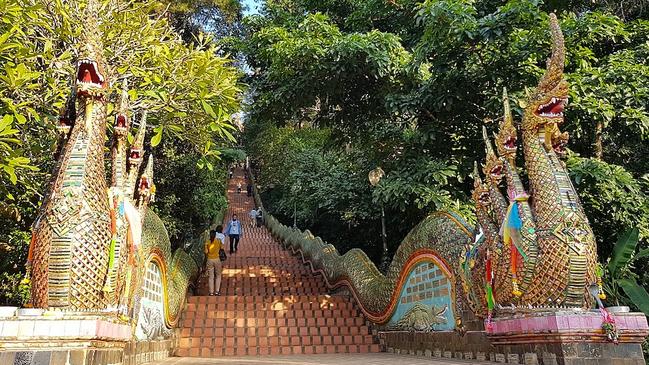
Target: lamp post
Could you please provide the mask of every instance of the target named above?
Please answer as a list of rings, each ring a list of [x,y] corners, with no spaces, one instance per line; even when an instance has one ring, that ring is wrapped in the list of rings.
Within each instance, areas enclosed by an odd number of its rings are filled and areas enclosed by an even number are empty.
[[[383,250],[381,259],[380,268],[381,272],[386,272],[388,267],[388,255],[387,238],[386,229],[385,212],[383,203],[381,203],[381,222],[382,228],[381,233]],[[381,168],[381,167],[377,167],[369,172],[368,177],[370,184],[375,188],[380,182],[385,173]]]
[[[298,184],[291,187],[294,202],[293,207],[294,205],[293,214],[293,228],[297,228],[297,199],[301,190],[301,185]]]

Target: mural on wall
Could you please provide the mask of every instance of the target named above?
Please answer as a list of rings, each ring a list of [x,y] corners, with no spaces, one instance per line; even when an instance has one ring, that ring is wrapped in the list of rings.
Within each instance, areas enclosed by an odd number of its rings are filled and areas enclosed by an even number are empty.
[[[138,318],[135,335],[138,340],[146,340],[155,339],[161,337],[167,337],[170,333],[164,322],[164,295],[162,283],[162,275],[160,269],[157,264],[153,262],[149,262],[147,266],[139,300]]]
[[[451,330],[455,329],[455,323],[453,310],[452,285],[448,277],[444,272],[435,262],[427,261],[414,266],[405,282],[400,295],[397,306],[387,326],[390,330],[419,331],[438,331]]]

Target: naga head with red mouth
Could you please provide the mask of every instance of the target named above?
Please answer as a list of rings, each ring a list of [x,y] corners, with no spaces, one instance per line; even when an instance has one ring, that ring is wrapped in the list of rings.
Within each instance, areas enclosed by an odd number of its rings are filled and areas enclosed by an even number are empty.
[[[472,198],[476,203],[478,207],[482,207],[487,208],[491,203],[488,187],[483,184],[478,168],[477,162],[474,167],[474,188],[472,194]]]
[[[132,164],[136,164],[142,161],[142,149],[138,148],[131,148],[129,155],[129,162]]]
[[[504,168],[502,160],[501,160],[495,156],[491,158],[488,157],[486,163],[484,167],[483,171],[491,183],[498,185],[503,178],[503,174]]]
[[[553,120],[555,123],[560,124],[563,120],[563,114],[565,106],[567,103],[567,97],[555,97],[553,96],[546,102],[539,105],[536,109],[535,114],[539,117]]]
[[[569,134],[566,132],[561,133],[557,130],[551,135],[551,142],[552,148],[556,154],[560,157],[564,157],[566,153],[566,147],[568,143],[569,139]]]
[[[518,147],[518,139],[516,127],[512,124],[503,123],[495,137],[495,141],[497,150],[500,156],[504,158],[509,161],[515,160]]]
[[[123,81],[121,97],[119,103],[115,117],[114,126],[114,131],[118,138],[122,138],[126,136],[128,132],[130,125],[130,119],[128,115],[129,104],[128,83],[128,79],[125,78]]]
[[[506,88],[503,88],[503,96],[504,116],[499,126],[499,130],[495,137],[496,147],[499,155],[509,161],[513,161],[516,157],[517,150],[518,132],[516,125],[515,125]]]
[[[546,65],[546,71],[535,90],[531,93],[527,107],[525,108],[522,128],[524,132],[537,133],[543,130],[544,126],[546,131],[553,131],[563,122],[564,114],[564,109],[568,100],[568,84],[564,77],[565,49],[564,38],[555,15],[551,13],[550,18],[550,24],[552,47],[552,53]],[[549,141],[545,140],[546,148],[549,147]]]
[[[80,96],[98,98],[103,98],[104,95],[107,89],[107,81],[102,69],[98,62],[90,59],[80,59],[77,65],[76,82],[77,94]]]
[[[114,129],[116,134],[120,135],[126,135],[129,125],[128,117],[123,113],[120,112],[120,113],[115,116]]]

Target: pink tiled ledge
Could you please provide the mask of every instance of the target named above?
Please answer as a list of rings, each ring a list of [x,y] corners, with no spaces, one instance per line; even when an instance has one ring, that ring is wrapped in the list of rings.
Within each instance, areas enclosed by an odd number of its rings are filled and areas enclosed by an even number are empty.
[[[558,332],[575,332],[600,330],[603,323],[603,316],[598,312],[593,311],[589,312],[566,312],[530,314],[524,316],[512,318],[498,318],[492,320],[491,329],[486,331],[491,334],[519,333]],[[642,313],[620,313],[613,315],[618,330],[639,331],[645,331],[649,330],[647,319]],[[485,328],[490,328],[488,327],[485,322]]]
[[[108,340],[127,341],[131,340],[132,333],[130,324],[119,323],[101,318],[90,318],[86,317],[82,319],[53,318],[31,317],[16,317],[0,320],[0,342],[4,341],[36,339],[96,340]]]

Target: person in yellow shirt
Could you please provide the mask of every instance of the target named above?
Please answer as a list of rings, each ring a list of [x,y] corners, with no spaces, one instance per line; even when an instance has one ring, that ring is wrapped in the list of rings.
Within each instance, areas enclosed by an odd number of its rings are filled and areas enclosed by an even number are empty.
[[[222,232],[223,228],[220,224],[215,230],[210,231],[210,236],[209,240],[205,242],[205,249],[204,251],[207,257],[208,280],[209,292],[209,296],[220,295],[220,290],[222,274],[222,263],[220,259],[219,252],[222,248],[225,237]]]

